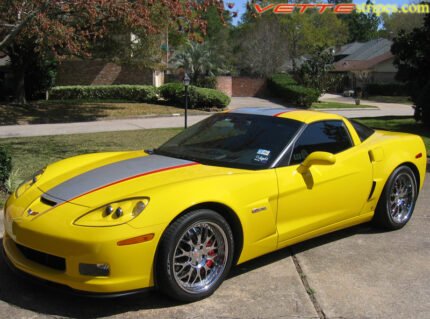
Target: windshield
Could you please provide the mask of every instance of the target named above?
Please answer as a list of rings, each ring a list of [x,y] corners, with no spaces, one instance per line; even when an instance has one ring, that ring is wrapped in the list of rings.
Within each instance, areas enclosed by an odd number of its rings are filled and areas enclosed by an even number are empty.
[[[301,122],[288,119],[267,116],[231,113],[223,113],[212,116],[205,120],[198,123],[174,137],[153,152],[157,154],[200,162],[206,164],[249,169],[259,169],[268,168],[281,153],[301,126]]]

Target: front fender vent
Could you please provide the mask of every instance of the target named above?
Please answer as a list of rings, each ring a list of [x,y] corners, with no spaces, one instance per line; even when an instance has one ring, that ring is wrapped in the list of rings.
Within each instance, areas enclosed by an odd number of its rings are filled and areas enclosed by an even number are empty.
[[[368,199],[368,201],[370,201],[374,193],[376,186],[376,182],[374,181],[373,180],[371,189]]]

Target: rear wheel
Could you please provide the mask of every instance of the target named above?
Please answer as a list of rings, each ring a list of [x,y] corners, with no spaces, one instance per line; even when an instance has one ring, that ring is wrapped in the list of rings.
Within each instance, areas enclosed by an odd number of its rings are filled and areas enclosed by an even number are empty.
[[[411,169],[406,166],[400,166],[393,172],[385,186],[382,194],[377,206],[374,218],[374,222],[379,226],[392,230],[399,229],[406,225],[410,219],[414,210],[418,192],[416,177]]]
[[[201,209],[189,213],[181,217],[171,224],[163,236],[159,249],[156,267],[157,281],[158,286],[162,292],[175,299],[188,302],[204,298],[212,294],[220,285],[228,273],[232,263],[233,255],[233,236],[230,226],[222,216],[212,210]]]

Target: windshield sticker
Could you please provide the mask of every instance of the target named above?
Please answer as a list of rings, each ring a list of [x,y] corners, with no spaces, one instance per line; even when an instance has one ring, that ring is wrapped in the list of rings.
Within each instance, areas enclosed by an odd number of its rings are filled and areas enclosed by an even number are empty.
[[[269,158],[268,156],[260,155],[256,155],[256,157],[254,159],[255,162],[262,163],[264,164],[268,162]]]
[[[258,149],[257,154],[258,155],[260,155],[268,157],[270,155],[271,151],[263,149]]]

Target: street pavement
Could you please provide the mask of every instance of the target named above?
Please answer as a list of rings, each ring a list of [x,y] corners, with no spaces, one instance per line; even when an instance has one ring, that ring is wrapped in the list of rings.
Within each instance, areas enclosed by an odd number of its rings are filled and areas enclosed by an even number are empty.
[[[184,116],[172,116],[168,117],[137,118],[133,119],[106,120],[87,122],[52,124],[14,125],[0,126],[0,138],[31,136],[61,135],[70,134],[121,131],[143,129],[164,128],[183,127],[184,123]],[[395,116],[413,116],[413,108],[409,105],[386,103],[378,103],[363,101],[363,104],[374,104],[378,106],[378,109],[342,110],[324,110],[327,112],[335,113],[349,118],[366,117]],[[233,97],[229,109],[236,109],[242,107],[286,107],[277,100],[267,100],[259,98],[247,97]],[[333,100],[339,102],[350,103],[354,103],[352,99],[326,94],[320,100]],[[189,125],[199,122],[210,115],[198,115],[196,116],[189,116]]]
[[[155,292],[108,300],[94,299],[68,295],[25,280],[11,272],[0,256],[0,318],[50,318],[67,317],[88,318],[101,317],[124,318],[292,318],[401,319],[407,318],[430,319],[430,232],[430,176],[428,172],[425,186],[419,197],[413,217],[407,226],[398,231],[386,232],[374,228],[367,224],[329,234],[259,258],[233,268],[232,273],[214,295],[204,300],[189,304],[179,304]]]

